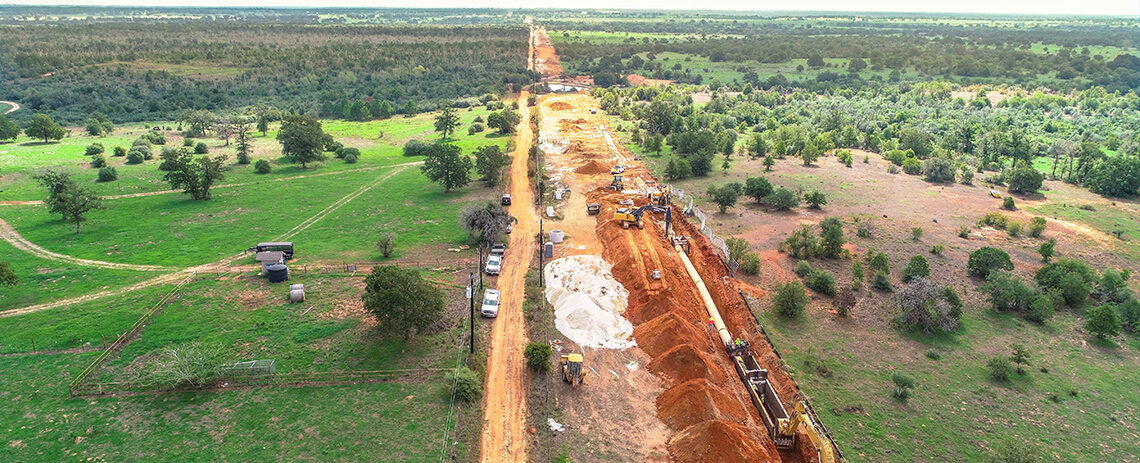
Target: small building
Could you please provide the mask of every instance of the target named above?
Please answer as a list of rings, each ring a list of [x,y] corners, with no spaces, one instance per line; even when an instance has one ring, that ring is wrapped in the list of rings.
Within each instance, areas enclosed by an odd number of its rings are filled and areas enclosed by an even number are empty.
[[[275,264],[280,264],[284,263],[284,252],[280,251],[263,251],[257,253],[255,257],[258,262],[262,264],[262,274],[268,274],[268,267]]]

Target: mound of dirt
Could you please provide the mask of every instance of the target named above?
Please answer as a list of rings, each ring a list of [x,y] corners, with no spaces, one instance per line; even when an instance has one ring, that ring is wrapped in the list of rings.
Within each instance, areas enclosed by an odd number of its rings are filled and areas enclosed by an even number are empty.
[[[570,104],[561,101],[557,101],[548,105],[549,108],[556,111],[564,111],[569,110],[573,108]]]
[[[603,164],[595,160],[592,160],[575,169],[574,172],[586,175],[595,175],[608,173],[610,172],[610,168]]]
[[[677,384],[695,379],[706,378],[714,382],[721,383],[725,381],[725,374],[702,352],[689,343],[676,346],[659,356],[654,358],[647,366],[649,370],[657,373],[673,384]]]
[[[699,423],[688,428],[673,437],[668,444],[670,455],[678,462],[710,463],[756,461],[778,461],[768,450],[749,435],[743,426],[726,421],[713,420]]]
[[[635,327],[634,336],[642,350],[651,356],[656,358],[679,344],[701,345],[707,342],[704,338],[709,335],[695,327],[693,323],[684,320],[677,313],[671,312],[657,317]]]
[[[720,387],[711,383],[706,379],[696,379],[681,384],[667,390],[658,397],[656,403],[659,418],[673,429],[684,429],[703,421],[714,420],[728,420],[736,422],[743,422],[747,416],[747,412],[739,400]]]

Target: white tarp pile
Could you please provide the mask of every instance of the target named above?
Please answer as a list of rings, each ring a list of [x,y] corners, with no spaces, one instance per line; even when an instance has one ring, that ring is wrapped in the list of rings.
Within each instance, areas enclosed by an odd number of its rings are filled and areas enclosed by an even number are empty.
[[[608,348],[618,349],[632,347],[637,344],[631,338],[633,331],[633,325],[622,316],[627,307],[628,291],[612,277],[611,266],[600,255],[576,255],[553,260],[545,266],[546,299],[555,307],[555,327],[571,340],[583,347]]]

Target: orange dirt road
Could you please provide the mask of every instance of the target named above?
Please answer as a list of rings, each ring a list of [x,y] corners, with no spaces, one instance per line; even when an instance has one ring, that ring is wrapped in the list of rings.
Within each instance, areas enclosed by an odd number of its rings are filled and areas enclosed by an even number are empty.
[[[512,153],[510,191],[513,201],[508,211],[519,220],[514,228],[497,283],[502,299],[498,318],[493,321],[484,390],[484,423],[481,444],[481,462],[527,462],[526,403],[528,387],[523,353],[527,340],[522,309],[525,291],[525,276],[535,254],[534,238],[538,231],[537,215],[535,211],[534,195],[527,173],[528,152],[533,140],[530,108],[525,105],[529,92],[520,93],[518,101],[523,102],[519,109],[520,119],[515,141],[516,150]]]

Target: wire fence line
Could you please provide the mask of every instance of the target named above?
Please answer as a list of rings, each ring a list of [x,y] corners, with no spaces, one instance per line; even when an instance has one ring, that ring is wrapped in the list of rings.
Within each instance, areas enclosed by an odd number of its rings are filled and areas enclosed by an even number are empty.
[[[708,225],[705,213],[698,207],[693,204],[693,199],[689,197],[689,205],[684,208],[685,213],[697,219],[700,222],[699,231],[708,238],[710,242],[730,271],[734,272],[738,269],[739,265],[731,256],[726,243],[724,239],[713,232],[712,228]],[[685,190],[675,189],[670,186],[670,190],[675,199],[682,203],[686,197]]]
[[[179,392],[207,389],[211,390],[250,387],[296,385],[300,386],[348,384],[383,380],[419,374],[427,374],[432,375],[453,370],[449,368],[419,368],[409,369],[357,371],[353,370],[287,373],[278,373],[259,375],[238,375],[215,378],[209,382],[210,386],[205,388],[194,387],[189,385],[171,386],[157,385],[142,381],[86,382],[73,387],[71,391],[72,397],[87,396],[126,395],[146,393]]]

